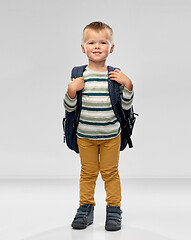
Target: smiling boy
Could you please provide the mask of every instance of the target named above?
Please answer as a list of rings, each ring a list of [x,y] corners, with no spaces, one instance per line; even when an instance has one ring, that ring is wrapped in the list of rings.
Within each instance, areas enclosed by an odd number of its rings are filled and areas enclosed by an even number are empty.
[[[99,172],[105,184],[107,206],[106,207],[106,213],[105,230],[117,230],[121,229],[121,187],[118,167],[121,139],[121,130],[120,125],[113,111],[109,95],[108,84],[108,75],[111,80],[120,82],[120,88],[122,107],[127,110],[131,107],[134,94],[132,81],[121,71],[117,69],[108,73],[106,62],[108,55],[113,52],[114,48],[113,37],[113,30],[107,24],[100,22],[92,22],[85,27],[83,31],[82,44],[81,43],[82,52],[86,54],[88,58],[88,64],[83,72],[83,76],[72,80],[65,95],[64,104],[65,109],[70,112],[76,110],[77,97],[76,92],[82,90],[82,108],[77,129],[77,140],[81,163],[80,186],[80,194],[79,207],[71,226],[76,229],[82,229],[93,223],[95,202],[94,198],[94,194],[96,182]]]

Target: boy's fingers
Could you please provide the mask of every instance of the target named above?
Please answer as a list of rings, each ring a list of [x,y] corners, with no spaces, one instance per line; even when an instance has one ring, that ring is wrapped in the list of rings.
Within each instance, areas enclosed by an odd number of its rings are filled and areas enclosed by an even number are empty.
[[[108,75],[110,76],[108,77],[112,77],[116,76],[116,73],[112,73]]]
[[[114,73],[115,72],[110,72],[109,75],[113,75]]]

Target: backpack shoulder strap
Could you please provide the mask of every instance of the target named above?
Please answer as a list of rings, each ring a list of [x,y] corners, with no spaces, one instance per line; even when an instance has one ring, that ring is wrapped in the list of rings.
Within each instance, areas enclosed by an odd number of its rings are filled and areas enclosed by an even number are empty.
[[[71,74],[71,78],[76,78],[84,76],[83,75],[83,71],[86,69],[84,68],[88,65],[84,65],[80,66],[76,66],[72,69]]]
[[[75,121],[76,119],[76,124],[78,124],[81,110],[82,104],[82,90],[78,91],[77,92],[77,103],[76,116],[75,119],[76,117]],[[82,77],[83,75],[83,73],[87,65],[84,65],[80,66],[75,66],[72,70],[71,74],[71,78],[75,78]]]
[[[124,112],[122,108],[120,93],[120,84],[117,82],[108,78],[108,82],[109,92],[111,102],[113,110],[117,118],[120,123],[122,130],[127,128],[127,121],[126,121]],[[127,130],[123,131],[126,133],[127,140],[130,148],[132,147],[132,142],[129,134]],[[113,71],[116,69],[117,69],[121,70],[119,68],[115,68],[111,66],[108,66],[108,72]]]
[[[108,82],[109,94],[111,102],[114,112],[118,119],[121,124],[122,122],[120,110],[121,109],[122,109],[121,103],[120,92],[120,84],[117,82],[113,80],[110,80],[109,76],[108,78]],[[111,71],[115,71],[113,70],[118,69],[120,70],[119,68],[111,67],[113,66],[108,66],[108,74]]]

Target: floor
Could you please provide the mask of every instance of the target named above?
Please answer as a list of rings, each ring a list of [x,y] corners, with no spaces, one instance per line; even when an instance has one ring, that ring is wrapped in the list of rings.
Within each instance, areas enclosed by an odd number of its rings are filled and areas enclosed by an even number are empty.
[[[62,240],[60,239],[73,240],[81,239],[88,240],[122,240],[126,239],[135,240],[191,240],[191,179],[121,179],[122,191],[122,228],[120,231],[112,232],[105,231],[104,226],[106,209],[104,184],[99,176],[96,187],[95,198],[96,204],[94,214],[94,223],[85,230],[75,230],[71,228],[71,223],[78,207],[79,185],[79,180],[4,180],[0,180],[0,239],[5,240]]]

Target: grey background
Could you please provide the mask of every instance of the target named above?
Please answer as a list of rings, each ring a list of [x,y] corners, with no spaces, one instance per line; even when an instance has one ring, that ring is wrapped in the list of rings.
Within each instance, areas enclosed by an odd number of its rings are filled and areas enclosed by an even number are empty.
[[[97,20],[105,22],[113,28],[115,47],[114,52],[108,57],[107,64],[120,67],[123,72],[133,80],[135,92],[134,108],[140,115],[137,119],[133,135],[134,148],[121,152],[120,163],[120,173],[122,178],[191,178],[190,147],[190,123],[191,119],[190,110],[190,95],[191,79],[190,68],[191,40],[190,27],[191,17],[190,13],[191,7],[190,1],[184,0],[144,0],[118,1],[106,0],[88,1],[28,0],[0,0],[0,7],[0,112],[0,178],[78,178],[80,169],[79,156],[70,150],[63,144],[62,125],[62,119],[64,115],[63,100],[70,78],[70,73],[73,66],[87,64],[87,56],[82,53],[80,45],[83,28],[89,23]]]

